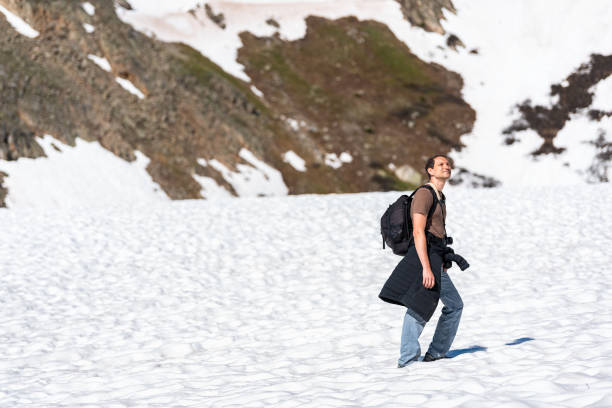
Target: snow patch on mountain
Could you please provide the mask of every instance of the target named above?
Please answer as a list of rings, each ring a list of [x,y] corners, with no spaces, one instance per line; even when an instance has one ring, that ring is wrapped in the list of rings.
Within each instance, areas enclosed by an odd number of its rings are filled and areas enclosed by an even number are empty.
[[[579,170],[576,173],[589,182],[598,182],[612,178],[612,173],[606,165],[601,170],[599,179],[591,170],[594,170],[593,166],[597,166],[598,159],[596,157],[600,150],[594,142],[600,134],[604,139],[609,139],[612,134],[612,117],[605,117],[598,121],[593,121],[583,114],[575,114],[571,119],[559,133],[556,138],[556,146],[568,149],[559,155],[559,160],[565,160],[566,165]]]
[[[96,65],[102,69],[107,72],[111,72],[112,68],[109,62],[106,58],[95,56],[97,55],[89,54],[87,58],[96,64]]]
[[[93,16],[95,13],[95,6],[89,2],[85,2],[81,4],[81,6],[86,13],[91,16]]]
[[[200,193],[204,199],[221,199],[234,198],[229,191],[218,184],[213,178],[194,174],[193,176],[196,181],[200,184],[202,188]],[[201,166],[206,167],[209,165],[205,159],[200,158],[196,160]]]
[[[607,112],[612,112],[612,74],[609,77],[601,81],[596,85],[589,90],[594,94],[593,102],[589,109],[599,110]],[[612,131],[612,127],[608,129]]]
[[[19,33],[29,38],[35,38],[39,36],[39,32],[31,27],[31,26],[20,17],[10,11],[1,5],[0,6],[0,11],[5,17],[9,24]]]
[[[275,196],[282,196],[287,195],[289,191],[284,181],[280,172],[259,159],[251,152],[244,148],[239,152],[239,156],[249,164],[238,163],[236,166],[236,171],[231,171],[227,166],[216,159],[204,160],[206,159],[198,159],[198,163],[203,166],[209,166],[221,174],[224,180],[228,182],[240,197]],[[198,176],[195,180],[198,180],[204,189],[208,189],[213,191],[209,196],[217,196],[215,188],[210,181]]]
[[[304,159],[303,159],[293,151],[287,151],[283,156],[283,161],[287,162],[288,163],[296,170],[301,172],[305,172],[307,170],[306,167],[306,163]]]
[[[443,38],[422,32],[423,41],[415,41],[408,44],[419,55],[460,73],[465,81],[464,98],[478,113],[472,133],[461,138],[466,147],[460,152],[452,152],[455,162],[473,171],[494,177],[509,185],[570,184],[584,181],[581,151],[583,151],[582,136],[590,127],[570,126],[563,130],[566,136],[563,143],[567,150],[559,155],[548,155],[532,158],[531,153],[539,148],[543,140],[533,130],[522,134],[519,142],[509,146],[503,146],[503,130],[515,116],[515,105],[529,98],[535,104],[551,105],[555,102],[550,95],[550,84],[561,82],[594,53],[612,54],[612,34],[607,28],[612,12],[607,1],[592,1],[588,7],[571,1],[543,2],[516,1],[500,3],[496,2],[459,0],[455,2],[457,15],[447,13],[443,26],[450,33],[457,34],[468,47],[454,53],[433,46]],[[478,54],[469,53],[470,49],[478,49]]]
[[[336,169],[340,168],[343,164],[352,162],[353,159],[349,152],[342,152],[339,156],[335,153],[327,153],[325,156],[324,161],[326,165]]]
[[[140,99],[144,99],[145,95],[130,81],[126,79],[118,77],[116,77],[116,82],[123,88],[130,93],[136,96]]]
[[[302,1],[278,1],[271,2],[214,0],[206,2],[216,11],[225,15],[226,28],[222,29],[208,18],[204,9],[195,8],[199,1],[184,1],[171,5],[158,1],[137,0],[132,2],[133,12],[117,7],[117,14],[124,21],[145,33],[152,34],[163,41],[181,41],[193,47],[219,65],[227,72],[246,81],[251,81],[244,72],[242,65],[237,62],[237,51],[242,45],[239,34],[245,30],[259,36],[270,36],[277,32],[283,39],[292,41],[304,37],[306,30],[305,18],[309,15],[315,15],[333,19],[354,15],[362,19],[375,19],[384,22],[387,17],[392,16],[409,25],[403,18],[399,4],[394,0],[338,0],[330,2],[308,0]],[[280,29],[265,22],[273,17],[279,24]]]
[[[52,208],[72,207],[121,206],[169,201],[169,199],[157,183],[153,182],[146,169],[150,160],[139,151],[135,152],[136,160],[130,163],[118,157],[104,148],[97,142],[88,142],[77,138],[74,146],[67,145],[48,135],[36,139],[47,156],[34,159],[22,158],[15,161],[0,161],[0,170],[9,174],[4,180],[4,185],[9,191],[6,201],[8,208],[41,207]]]
[[[144,99],[145,97],[144,93],[133,84],[130,80],[119,77],[116,77],[115,80],[121,87],[130,93],[136,96],[140,99]],[[102,69],[107,72],[111,72],[112,68],[110,62],[106,58],[100,57],[89,53],[88,58],[89,59]]]
[[[262,91],[258,89],[253,85],[251,85],[250,88],[253,93],[259,97],[262,98],[264,97],[264,95]]]

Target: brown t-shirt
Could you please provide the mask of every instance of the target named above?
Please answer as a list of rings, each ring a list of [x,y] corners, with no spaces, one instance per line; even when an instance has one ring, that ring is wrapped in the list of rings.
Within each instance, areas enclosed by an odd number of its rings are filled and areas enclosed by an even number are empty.
[[[414,195],[411,204],[410,213],[411,219],[414,213],[418,213],[427,216],[430,209],[434,201],[432,193],[428,188],[420,188]],[[446,213],[446,205],[439,201],[431,218],[426,225],[425,230],[433,234],[438,237],[443,238],[446,234],[444,224]],[[444,195],[440,192],[441,199],[444,200]]]

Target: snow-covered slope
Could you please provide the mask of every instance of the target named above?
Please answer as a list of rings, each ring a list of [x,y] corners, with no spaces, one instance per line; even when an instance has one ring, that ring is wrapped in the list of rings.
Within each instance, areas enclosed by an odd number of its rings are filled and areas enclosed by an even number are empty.
[[[515,105],[527,99],[546,104],[550,102],[550,84],[561,82],[594,53],[612,54],[612,32],[609,28],[612,12],[606,0],[595,0],[587,4],[569,0],[536,2],[525,0],[501,3],[484,0],[453,0],[458,14],[447,13],[443,26],[449,33],[457,35],[467,47],[452,51],[446,45],[447,37],[412,27],[403,17],[398,3],[394,0],[339,0],[332,2],[313,0],[291,0],[259,1],[255,0],[209,1],[214,13],[224,13],[227,27],[223,29],[213,23],[202,8],[189,13],[199,2],[195,0],[185,0],[177,2],[133,0],[134,11],[129,12],[119,9],[121,18],[145,32],[153,33],[162,40],[185,42],[199,50],[233,75],[249,80],[236,60],[236,51],[241,45],[238,33],[245,30],[261,36],[279,32],[282,38],[289,40],[300,38],[305,32],[304,18],[309,15],[337,18],[349,15],[383,22],[422,59],[439,63],[461,74],[465,81],[464,98],[478,112],[473,132],[462,139],[468,148],[452,154],[458,164],[475,172],[496,177],[507,185],[573,184],[585,180],[584,170],[592,163],[596,148],[584,142],[595,139],[597,129],[612,130],[612,118],[595,124],[589,123],[580,115],[559,134],[558,147],[567,147],[566,153],[532,159],[530,155],[543,141],[532,131],[522,133],[520,143],[504,146],[502,132],[516,118]],[[278,30],[265,21],[274,18],[281,25]],[[606,98],[598,94],[596,100]]]
[[[215,0],[208,2],[215,14],[224,14],[226,29],[221,28],[209,18],[202,2],[197,0],[164,1],[132,0],[133,12],[117,7],[120,17],[138,29],[167,41],[183,41],[198,49],[228,72],[245,80],[249,80],[235,56],[241,45],[239,33],[247,30],[264,37],[278,32],[284,40],[299,40],[305,33],[305,17],[312,14],[334,19],[349,15],[383,22],[423,60],[438,63],[461,74],[465,82],[464,98],[478,113],[472,133],[463,137],[466,149],[451,154],[458,165],[474,172],[495,177],[508,186],[566,184],[595,180],[586,170],[593,167],[598,146],[592,142],[598,135],[612,132],[612,116],[603,117],[598,123],[590,120],[584,112],[576,113],[555,138],[555,146],[568,148],[558,156],[546,155],[533,159],[530,155],[543,141],[533,130],[520,132],[517,143],[506,147],[502,133],[518,116],[515,106],[527,99],[545,105],[555,102],[548,95],[552,83],[563,83],[564,78],[588,60],[591,53],[612,54],[612,31],[608,27],[612,11],[605,0],[593,0],[587,5],[567,0],[531,2],[526,0],[502,3],[479,0],[455,0],[457,15],[449,14],[443,24],[448,33],[457,35],[467,47],[452,51],[446,44],[448,37],[414,28],[404,18],[396,0],[339,0],[332,2],[317,0]],[[56,154],[47,138],[43,143],[49,157],[37,165],[26,159],[10,162],[0,161],[0,170],[9,174],[2,185],[8,188],[8,205],[12,207],[40,205],[90,206],[119,194],[121,202],[154,201],[165,196],[154,191],[159,188],[143,170],[148,159],[143,156],[136,166],[105,157],[101,166],[86,153],[77,168],[88,170],[74,171],[70,146],[61,147],[63,154]],[[286,194],[289,190],[279,173],[260,160],[231,171],[212,157],[197,162],[208,165],[241,195]],[[591,108],[612,113],[611,77],[593,86],[594,102]],[[202,187],[201,194],[204,198],[226,197],[230,193],[209,177],[193,175]],[[18,16],[0,7],[14,29],[26,36],[36,38],[37,32]],[[283,158],[300,173],[312,167],[312,163],[301,162],[286,151]],[[329,167],[339,167],[345,162],[329,153],[324,161]],[[107,59],[90,54],[91,64],[96,63],[103,69],[109,69]],[[127,90],[141,97],[146,96],[131,83],[121,80]],[[88,3],[81,3],[86,15],[95,15],[96,8]],[[394,163],[380,163],[385,167],[401,168],[403,163],[394,159]],[[600,175],[610,173],[608,162],[597,169]],[[90,146],[89,151],[99,146],[78,142],[76,152],[80,152],[84,146]],[[55,169],[63,165],[66,170],[51,172],[46,170],[52,161]],[[296,130],[295,119],[287,119],[288,124]],[[103,170],[107,164],[119,172]],[[101,179],[102,174],[113,174],[113,178]],[[256,94],[266,99],[255,87],[251,87]],[[38,173],[36,181],[29,178]]]
[[[130,163],[116,156],[104,148],[97,142],[87,142],[77,138],[74,148],[62,143],[50,135],[37,139],[47,157],[34,159],[22,158],[16,161],[0,161],[0,170],[7,173],[4,184],[9,191],[6,201],[8,208],[28,208],[32,207],[51,208],[79,207],[84,208],[112,206],[125,206],[170,200],[145,170],[150,160],[140,152],[136,152],[137,161]]]
[[[608,251],[612,228],[609,213],[610,184],[593,186],[482,190],[448,189],[448,225],[456,241],[455,249],[470,261],[471,268],[461,273],[455,266],[450,273],[465,302],[461,326],[448,360],[417,364],[401,370],[395,368],[404,308],[383,303],[376,295],[399,258],[380,248],[378,218],[396,193],[235,199],[220,203],[201,201],[173,202],[123,208],[108,207],[81,211],[0,210],[0,322],[0,406],[211,407],[535,407],[612,407],[612,311],[611,283],[604,277],[612,260]],[[423,348],[431,340],[439,310],[420,337]]]

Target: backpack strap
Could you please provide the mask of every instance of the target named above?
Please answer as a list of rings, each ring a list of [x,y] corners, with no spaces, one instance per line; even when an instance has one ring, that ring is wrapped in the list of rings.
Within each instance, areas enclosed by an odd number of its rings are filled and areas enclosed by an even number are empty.
[[[428,213],[427,218],[426,227],[428,222],[429,223],[439,201],[436,193],[432,187],[427,184],[420,187],[419,188],[423,187],[427,189],[431,192],[433,199],[433,203]],[[416,192],[418,189],[414,191]]]

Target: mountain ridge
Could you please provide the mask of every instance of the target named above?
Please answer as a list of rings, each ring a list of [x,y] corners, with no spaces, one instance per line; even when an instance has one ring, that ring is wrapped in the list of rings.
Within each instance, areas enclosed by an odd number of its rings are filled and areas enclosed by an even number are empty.
[[[360,159],[361,143],[334,146],[335,152],[328,152],[321,141],[305,141],[304,136],[287,124],[287,117],[279,106],[257,95],[251,85],[225,72],[217,65],[187,45],[162,42],[146,36],[119,20],[112,1],[96,0],[88,2],[93,10],[91,14],[78,2],[52,2],[2,0],[1,3],[31,24],[40,34],[34,39],[24,37],[13,30],[5,19],[0,18],[1,29],[9,34],[0,39],[4,55],[1,88],[10,91],[0,107],[3,116],[0,155],[5,160],[41,157],[45,154],[35,140],[47,133],[72,146],[77,137],[89,141],[98,140],[102,146],[125,160],[135,160],[134,151],[139,150],[151,160],[146,170],[169,197],[175,199],[202,198],[203,189],[197,177],[206,177],[235,195],[235,187],[219,169],[201,164],[212,159],[220,161],[229,171],[239,172],[240,165],[250,165],[237,154],[245,148],[281,172],[290,194],[371,191],[407,188],[420,182],[419,170],[423,150],[405,157],[400,164],[412,167],[410,183],[401,180],[396,172],[386,167],[378,157]],[[442,154],[460,145],[459,135],[470,130],[474,117],[467,114],[463,128],[450,129],[451,136],[434,129],[425,137],[439,139]],[[350,151],[354,160],[339,171],[327,163],[330,154],[339,154]],[[283,159],[288,151],[295,151],[306,160],[308,171],[300,172]],[[407,47],[386,33],[386,47],[396,54]],[[395,133],[399,135],[406,124],[398,123]],[[126,82],[131,88],[132,95],[122,88]],[[362,92],[355,84],[351,94]],[[329,19],[330,26],[343,23]],[[412,136],[410,143],[418,143],[418,137]],[[461,100],[460,94],[453,90],[455,99]],[[405,143],[396,138],[390,144]],[[441,66],[431,69],[446,72]],[[445,128],[438,120],[437,127]],[[344,102],[338,99],[336,107]],[[319,86],[311,82],[308,87]]]

